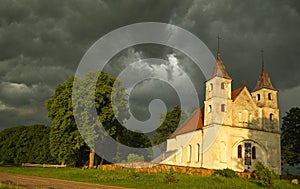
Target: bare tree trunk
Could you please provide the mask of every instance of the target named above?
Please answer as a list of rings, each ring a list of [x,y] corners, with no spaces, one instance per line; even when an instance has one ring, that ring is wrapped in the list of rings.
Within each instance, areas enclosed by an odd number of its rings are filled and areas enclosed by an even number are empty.
[[[89,161],[89,169],[92,169],[94,165],[95,152],[93,148],[90,148]]]

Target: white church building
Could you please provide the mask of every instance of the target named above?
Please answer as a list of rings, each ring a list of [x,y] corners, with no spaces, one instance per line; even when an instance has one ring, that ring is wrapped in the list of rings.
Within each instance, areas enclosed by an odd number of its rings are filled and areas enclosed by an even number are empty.
[[[218,49],[217,59],[209,78],[205,83],[206,89],[204,105],[200,109],[196,110],[188,120],[167,139],[167,149],[163,159],[160,163],[185,166],[200,167],[211,169],[220,169],[229,168],[238,171],[251,171],[255,170],[255,163],[259,161],[278,174],[281,173],[280,127],[279,124],[279,110],[277,100],[277,91],[273,86],[269,76],[264,67],[264,63],[262,59],[262,69],[254,90],[250,91],[245,85],[233,91],[231,86],[232,80],[228,74],[220,57],[220,50]]]

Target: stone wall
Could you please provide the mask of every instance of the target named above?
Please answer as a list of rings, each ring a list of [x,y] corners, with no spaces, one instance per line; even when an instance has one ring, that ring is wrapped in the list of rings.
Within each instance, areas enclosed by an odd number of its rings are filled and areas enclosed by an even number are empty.
[[[103,170],[130,170],[134,169],[136,173],[137,172],[157,173],[158,172],[168,172],[172,167],[175,173],[186,174],[200,176],[210,176],[216,170],[210,169],[201,168],[195,167],[181,166],[162,164],[155,164],[140,162],[136,162],[138,163],[115,164],[103,165],[98,166],[98,169]],[[251,173],[247,172],[236,172],[237,175],[243,178],[251,178]]]

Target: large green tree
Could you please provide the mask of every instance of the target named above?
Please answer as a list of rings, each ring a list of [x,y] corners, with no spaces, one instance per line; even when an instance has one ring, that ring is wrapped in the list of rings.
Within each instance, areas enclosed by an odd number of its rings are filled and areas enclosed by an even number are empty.
[[[78,117],[77,122],[79,124],[81,133],[84,137],[85,141],[90,147],[90,161],[89,167],[93,166],[95,152],[94,151],[96,140],[99,145],[99,141],[106,140],[102,132],[100,132],[102,126],[108,134],[113,138],[119,142],[121,137],[124,133],[124,129],[121,123],[129,117],[125,90],[119,81],[114,78],[103,72],[92,72],[81,78],[76,78],[76,89],[73,93],[74,111]],[[98,117],[103,126],[95,121]],[[92,111],[96,111],[96,115],[92,116]],[[95,87],[92,81],[97,81]]]
[[[77,128],[75,120],[73,115],[72,98],[72,90],[74,78],[73,76],[68,78],[68,79],[65,83],[57,85],[54,93],[46,102],[46,108],[48,111],[48,116],[52,121],[52,125],[50,133],[50,151],[53,156],[58,158],[62,165],[66,163],[70,164],[75,165],[77,160],[75,155],[80,152],[81,148],[84,148],[85,144]]]
[[[90,161],[89,167],[93,166],[95,153],[93,144],[97,141],[101,140],[101,136],[99,136],[99,125],[96,124],[95,119],[99,119],[108,134],[116,140],[119,140],[120,136],[124,133],[124,129],[118,120],[125,120],[129,115],[127,110],[125,89],[122,86],[116,79],[103,72],[92,72],[81,78],[77,78],[71,77],[64,83],[57,86],[54,93],[49,100],[46,101],[46,108],[49,110],[48,115],[51,119],[53,125],[50,134],[50,147],[52,155],[58,158],[62,163],[68,163],[75,164],[76,158],[74,158],[79,152],[86,148],[86,142],[90,148],[89,163]],[[79,123],[81,133],[79,131],[75,121],[74,114],[74,110],[79,119],[76,119]],[[89,116],[93,108],[96,108],[97,117]],[[74,78],[76,81],[76,89],[74,93],[72,93]],[[115,102],[115,106],[112,106],[112,99]],[[96,86],[93,85],[95,78],[96,80]],[[73,98],[75,104],[72,104],[72,94]],[[84,136],[85,142],[83,139],[80,133]],[[112,89],[115,84],[115,90]]]
[[[282,131],[281,138],[282,158],[283,162],[287,163],[290,165],[296,165],[300,163],[300,108],[296,107],[294,107],[289,110],[283,118],[283,120],[281,130]]]

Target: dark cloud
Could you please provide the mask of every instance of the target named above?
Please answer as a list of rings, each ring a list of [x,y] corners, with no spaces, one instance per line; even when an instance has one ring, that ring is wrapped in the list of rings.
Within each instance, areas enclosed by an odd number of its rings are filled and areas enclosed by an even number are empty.
[[[49,123],[44,105],[44,101],[53,93],[56,84],[64,82],[69,75],[73,75],[82,57],[88,48],[98,39],[105,34],[121,26],[138,22],[145,22],[152,21],[171,23],[182,27],[197,35],[215,54],[217,46],[216,35],[221,32],[221,49],[223,61],[229,73],[234,80],[234,88],[238,87],[242,80],[246,80],[250,89],[254,88],[261,66],[260,49],[264,47],[266,68],[275,86],[284,94],[292,88],[299,88],[300,68],[298,62],[300,58],[300,49],[298,45],[300,41],[300,2],[296,0],[285,1],[275,0],[260,1],[216,0],[191,0],[185,1],[175,0],[155,1],[143,0],[121,1],[99,0],[81,0],[67,1],[49,0],[45,1],[31,0],[1,0],[0,5],[0,119],[0,128],[16,125],[23,125],[37,123]],[[112,66],[106,68],[114,74],[119,73],[128,62],[136,60],[137,56],[142,58],[153,56],[166,59],[166,55],[174,51],[155,47],[150,49],[141,46],[128,49],[114,58]],[[192,62],[186,57],[177,52],[180,67],[189,73],[198,90],[203,90],[203,76],[200,71],[195,69]],[[295,101],[299,101],[296,95],[290,95]],[[290,101],[281,106],[289,108]]]

